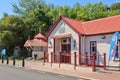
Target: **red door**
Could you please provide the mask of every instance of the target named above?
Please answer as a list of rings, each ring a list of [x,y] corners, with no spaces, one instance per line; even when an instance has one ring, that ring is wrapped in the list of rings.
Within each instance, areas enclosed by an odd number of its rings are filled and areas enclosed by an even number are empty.
[[[70,48],[70,44],[62,44],[62,62],[66,63],[70,63],[71,61]]]

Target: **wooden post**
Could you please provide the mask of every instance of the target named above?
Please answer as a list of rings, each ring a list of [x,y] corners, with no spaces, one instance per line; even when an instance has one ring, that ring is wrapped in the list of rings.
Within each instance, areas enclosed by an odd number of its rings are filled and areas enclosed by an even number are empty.
[[[93,67],[92,71],[95,72],[95,53],[93,53],[92,57],[93,55],[92,61]]]
[[[22,58],[22,67],[26,66],[25,65],[25,61],[23,56]]]
[[[98,54],[97,54],[96,58],[98,58],[98,62],[98,66],[100,66],[100,58],[99,57],[102,55]]]
[[[4,63],[4,56],[2,54],[2,63]]]
[[[59,54],[59,69],[61,65],[61,51]]]
[[[51,67],[53,62],[53,56],[52,58],[53,54],[51,51]]]
[[[87,67],[88,65],[88,55],[86,51],[85,56],[85,63]]]
[[[46,53],[44,51],[44,58],[43,65],[45,65]]]
[[[15,66],[15,56],[13,59],[13,66]]]
[[[48,53],[46,54],[47,62],[49,62],[49,54]]]
[[[74,52],[74,69],[76,69],[76,52]]]
[[[54,52],[53,54],[53,58],[54,56],[53,61],[54,62],[56,62],[56,56],[57,56]]]
[[[106,53],[104,53],[104,70],[106,70]]]
[[[79,57],[79,65],[81,65],[81,57],[82,57],[80,52]]]
[[[66,63],[65,59],[66,57],[65,53],[63,53],[64,61],[62,62]]]
[[[7,55],[7,64],[9,64],[9,59]]]

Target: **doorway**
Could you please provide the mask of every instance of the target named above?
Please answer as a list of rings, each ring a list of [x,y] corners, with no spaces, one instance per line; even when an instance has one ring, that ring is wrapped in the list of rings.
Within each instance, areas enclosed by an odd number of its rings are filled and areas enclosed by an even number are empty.
[[[61,48],[62,55],[61,59],[62,57],[61,62],[66,63],[70,63],[71,61],[71,53],[70,55],[71,49],[71,39],[69,38],[64,38],[62,39]]]

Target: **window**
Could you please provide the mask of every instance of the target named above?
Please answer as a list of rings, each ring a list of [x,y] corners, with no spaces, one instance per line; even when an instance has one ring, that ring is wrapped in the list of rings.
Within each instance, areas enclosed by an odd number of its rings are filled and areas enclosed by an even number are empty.
[[[62,44],[70,44],[70,40],[72,39],[68,38],[65,38],[63,39],[62,40]]]
[[[62,43],[66,43],[67,41],[67,39],[63,39],[62,42]]]
[[[71,39],[69,38],[63,38],[62,41],[61,48],[62,50],[61,51],[66,53],[70,53],[70,51],[71,45],[70,47],[71,43],[70,45]]]
[[[90,44],[90,53],[96,53],[96,48],[97,50],[96,45],[96,41],[91,41]]]
[[[73,43],[74,49],[77,49],[76,40],[74,40]]]

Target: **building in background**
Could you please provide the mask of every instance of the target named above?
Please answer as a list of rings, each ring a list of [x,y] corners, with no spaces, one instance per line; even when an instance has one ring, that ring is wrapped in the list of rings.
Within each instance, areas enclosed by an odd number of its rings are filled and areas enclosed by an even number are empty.
[[[47,52],[47,43],[44,36],[40,33],[39,33],[33,37],[35,38],[31,40],[27,40],[24,45],[24,47],[26,47],[29,53],[29,55],[30,55],[34,58],[39,59],[43,58],[43,53],[46,52]]]

